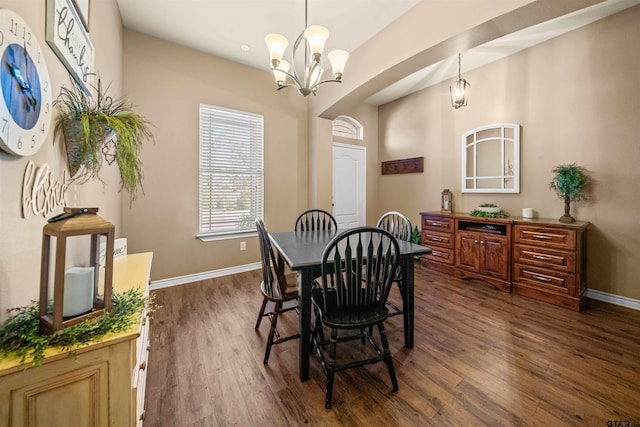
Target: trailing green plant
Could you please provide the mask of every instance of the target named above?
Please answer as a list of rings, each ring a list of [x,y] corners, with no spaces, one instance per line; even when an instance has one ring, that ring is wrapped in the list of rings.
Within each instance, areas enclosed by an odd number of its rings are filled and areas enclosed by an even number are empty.
[[[421,242],[421,235],[420,231],[416,225],[412,231],[411,242],[415,244],[420,244]]]
[[[482,211],[475,209],[469,213],[472,216],[488,218],[505,218],[509,216],[508,213],[502,210],[501,211],[496,213]],[[492,207],[497,207],[495,206],[489,206]]]
[[[562,222],[574,222],[575,220],[570,214],[570,202],[575,202],[582,201],[587,199],[587,191],[590,180],[584,168],[573,163],[556,166],[552,171],[555,174],[549,185],[565,203],[564,215],[558,219]]]
[[[59,347],[69,352],[69,356],[74,356],[76,351],[79,347],[104,336],[109,333],[115,333],[125,331],[137,322],[139,314],[144,307],[148,316],[157,308],[151,296],[145,297],[139,289],[132,289],[122,293],[114,292],[111,311],[59,330],[51,334],[45,334],[40,327],[39,302],[34,302],[28,306],[10,309],[14,314],[0,328],[0,359],[16,355],[23,363],[31,357],[33,366],[40,366],[44,358],[44,353],[48,348]]]
[[[133,110],[133,106],[123,98],[114,99],[107,95],[108,87],[103,91],[100,78],[96,86],[89,85],[96,92],[93,96],[86,94],[73,79],[71,87],[61,87],[60,93],[54,103],[59,112],[54,125],[54,139],[60,132],[64,134],[72,177],[83,182],[95,178],[100,179],[99,174],[104,158],[110,165],[115,159],[119,168],[121,179],[121,186],[119,190],[126,189],[130,195],[130,202],[136,199],[138,189],[142,190],[143,169],[140,154],[143,139],[153,139],[148,120]],[[72,139],[78,139],[79,148],[70,147]],[[111,135],[115,135],[115,144]]]

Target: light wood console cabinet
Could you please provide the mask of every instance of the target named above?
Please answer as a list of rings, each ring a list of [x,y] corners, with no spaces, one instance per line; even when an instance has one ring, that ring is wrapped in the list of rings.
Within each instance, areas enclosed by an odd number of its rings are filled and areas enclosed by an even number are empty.
[[[142,313],[140,322],[125,332],[110,335],[77,350],[75,359],[61,349],[49,349],[41,367],[34,367],[28,362],[22,365],[18,358],[0,360],[0,426],[15,427],[56,427],[81,426],[86,427],[141,426],[144,418],[144,400],[147,364],[149,351],[149,324],[146,313]],[[136,287],[144,290],[147,296],[152,256],[152,252],[128,255],[114,261],[113,290],[120,292]]]
[[[569,225],[550,219],[528,219],[516,217],[493,219],[474,217],[464,214],[445,214],[438,212],[422,212],[422,244],[432,248],[433,253],[421,258],[422,265],[459,277],[481,279],[507,292],[511,291],[543,301],[576,310],[580,310],[586,289],[585,266],[585,233],[588,223],[578,221]]]

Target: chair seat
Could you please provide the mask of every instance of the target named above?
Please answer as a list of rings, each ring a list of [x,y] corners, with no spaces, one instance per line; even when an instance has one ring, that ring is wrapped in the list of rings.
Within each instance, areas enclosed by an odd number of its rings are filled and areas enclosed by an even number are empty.
[[[312,301],[319,309],[321,317],[322,323],[331,328],[344,329],[354,329],[374,325],[388,317],[388,309],[384,306],[381,307],[380,304],[370,305],[362,305],[354,308],[344,309],[338,308],[336,297],[336,292],[327,292],[328,298],[325,311],[324,293],[320,292],[312,294]]]
[[[284,275],[286,282],[283,291],[284,295],[278,295],[272,291],[270,293],[264,281],[261,284],[261,290],[265,298],[271,301],[286,301],[298,298],[298,291],[296,283],[297,279],[296,273],[290,273]]]

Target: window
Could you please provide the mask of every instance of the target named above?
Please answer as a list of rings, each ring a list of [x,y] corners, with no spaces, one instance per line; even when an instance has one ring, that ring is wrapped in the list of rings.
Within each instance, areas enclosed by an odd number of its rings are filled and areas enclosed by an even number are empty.
[[[263,218],[264,173],[263,168],[263,116],[239,111],[200,104],[199,151],[199,228],[198,237],[204,241],[256,235],[255,218]]]
[[[333,136],[343,137],[360,140],[363,140],[363,126],[359,122],[352,118],[347,116],[338,116],[332,122],[332,132]]]

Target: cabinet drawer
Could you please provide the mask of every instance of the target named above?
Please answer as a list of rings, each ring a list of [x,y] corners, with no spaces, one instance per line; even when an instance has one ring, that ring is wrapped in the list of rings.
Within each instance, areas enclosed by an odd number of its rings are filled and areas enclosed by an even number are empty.
[[[453,218],[435,217],[422,217],[422,230],[434,230],[453,233],[454,228],[454,222]]]
[[[513,279],[514,281],[536,286],[536,287],[574,295],[575,289],[575,274],[567,273],[519,264],[514,264]]]
[[[431,245],[432,253],[427,255],[423,255],[423,259],[444,263],[452,265],[454,264],[454,253],[455,253],[453,249],[443,248],[432,246]]]
[[[422,244],[431,247],[443,247],[453,249],[455,240],[453,234],[449,233],[438,232],[429,230],[422,231]]]
[[[548,227],[536,227],[520,225],[515,225],[513,234],[515,243],[524,243],[534,245],[539,245],[547,247],[567,249],[572,250],[576,250],[576,230]]]
[[[575,273],[575,252],[571,252],[540,247],[515,244],[514,247],[513,258],[514,262],[525,264],[571,273]]]

